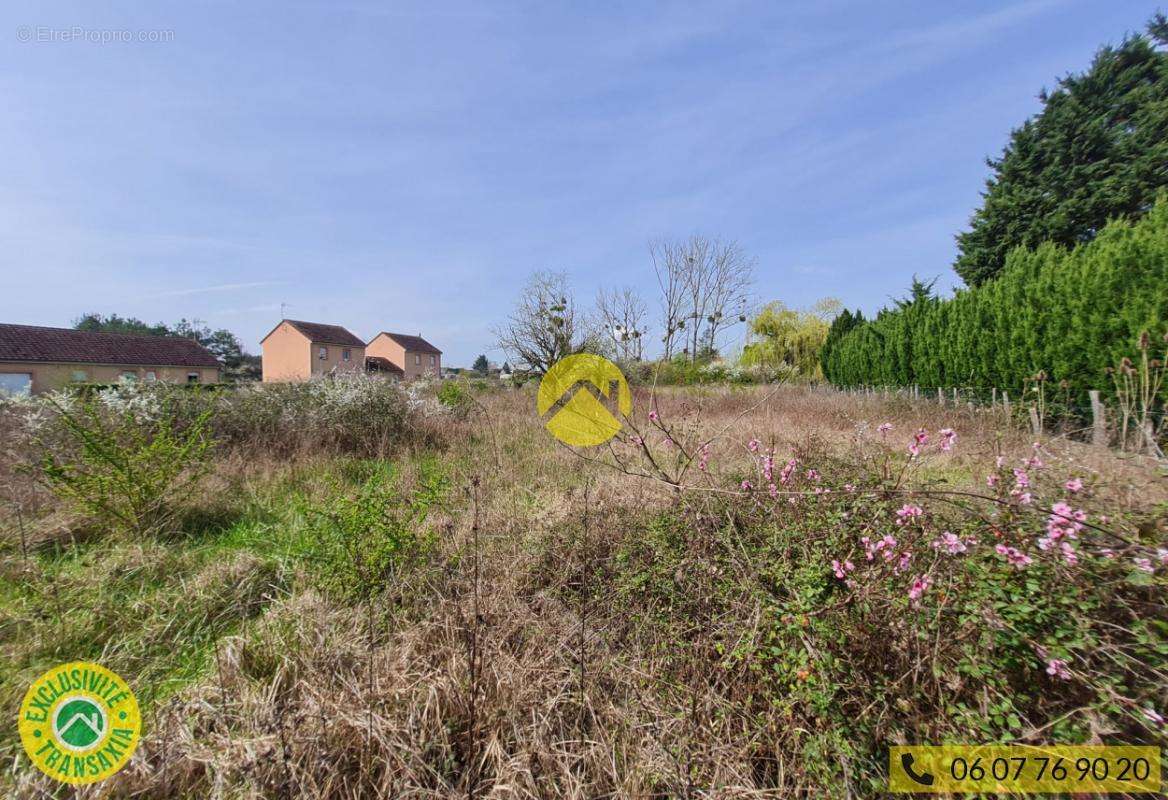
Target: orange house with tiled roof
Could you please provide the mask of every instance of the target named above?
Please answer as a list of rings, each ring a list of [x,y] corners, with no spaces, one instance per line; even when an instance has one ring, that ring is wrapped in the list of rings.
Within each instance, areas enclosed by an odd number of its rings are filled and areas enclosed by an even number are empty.
[[[383,359],[402,371],[404,378],[408,380],[423,377],[441,378],[441,351],[419,335],[415,336],[382,331],[366,345],[366,353],[370,358]]]
[[[314,377],[349,372],[362,372],[365,368],[366,347],[363,341],[342,326],[284,319],[261,340],[263,381],[271,382],[307,380]]]

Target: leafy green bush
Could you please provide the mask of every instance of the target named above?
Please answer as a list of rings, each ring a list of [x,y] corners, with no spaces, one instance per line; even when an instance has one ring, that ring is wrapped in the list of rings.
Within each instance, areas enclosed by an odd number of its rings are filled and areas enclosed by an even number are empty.
[[[474,402],[467,387],[461,380],[449,380],[441,383],[436,393],[438,402],[456,416],[463,419],[470,413]]]
[[[120,394],[117,388],[91,396],[79,396],[64,404],[61,398],[52,401],[58,414],[38,438],[43,448],[39,474],[50,490],[65,502],[113,531],[141,535],[158,531],[173,518],[185,490],[202,475],[213,440],[209,434],[210,409],[183,423],[170,403],[144,399],[142,395]]]
[[[431,462],[423,462],[417,484],[409,494],[403,491],[388,464],[365,480],[355,494],[339,494],[330,501],[309,508],[309,518],[313,540],[309,548],[316,580],[326,592],[350,601],[365,600],[376,594],[400,570],[425,559],[434,550],[434,535],[426,530],[425,523],[431,508],[441,501],[450,483],[441,469]]]

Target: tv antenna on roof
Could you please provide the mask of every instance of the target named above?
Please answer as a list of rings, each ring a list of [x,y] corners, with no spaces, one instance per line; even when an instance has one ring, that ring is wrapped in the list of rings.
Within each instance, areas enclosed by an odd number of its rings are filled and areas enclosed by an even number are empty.
[[[286,307],[290,307],[290,305],[283,301],[280,305],[281,315],[281,319],[286,319],[286,313],[285,311]]]

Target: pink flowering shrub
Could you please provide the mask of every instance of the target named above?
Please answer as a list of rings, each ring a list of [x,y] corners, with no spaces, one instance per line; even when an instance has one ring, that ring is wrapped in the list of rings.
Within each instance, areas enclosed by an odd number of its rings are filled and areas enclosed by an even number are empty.
[[[715,492],[681,490],[677,506],[660,520],[657,538],[630,543],[617,560],[638,576],[623,597],[629,614],[668,613],[671,619],[706,621],[680,638],[705,637],[717,679],[761,717],[811,731],[831,732],[829,739],[879,751],[894,729],[912,741],[966,740],[1009,741],[1041,728],[1044,741],[1085,741],[1104,725],[1113,741],[1166,743],[1162,720],[1168,689],[1161,671],[1168,652],[1168,617],[1162,596],[1168,576],[1168,543],[1145,541],[1095,503],[1090,477],[1057,473],[1055,458],[1038,444],[1021,457],[998,457],[990,474],[976,473],[969,487],[925,484],[917,474],[961,456],[960,437],[954,428],[915,428],[905,442],[885,423],[860,442],[851,460],[812,442],[794,447],[750,436],[725,446],[743,454],[730,468],[711,458],[697,485]],[[730,621],[752,619],[748,632]],[[684,445],[705,465],[700,449]],[[688,667],[677,661],[678,680]]]

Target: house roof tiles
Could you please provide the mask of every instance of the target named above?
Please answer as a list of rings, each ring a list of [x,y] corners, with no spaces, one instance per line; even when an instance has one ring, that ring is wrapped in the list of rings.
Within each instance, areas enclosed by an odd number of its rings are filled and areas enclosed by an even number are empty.
[[[389,337],[402,347],[408,352],[413,352],[430,353],[439,355],[443,352],[437,348],[419,335],[413,336],[383,331],[380,335],[385,335]]]
[[[96,332],[71,329],[0,323],[0,360],[9,362],[92,363],[122,365],[205,367],[219,367],[220,363],[213,354],[195,340],[183,337]]]
[[[314,343],[330,344],[364,348],[366,343],[342,326],[296,320],[286,319],[280,323],[287,322]]]

